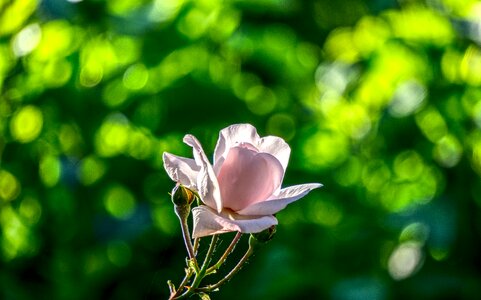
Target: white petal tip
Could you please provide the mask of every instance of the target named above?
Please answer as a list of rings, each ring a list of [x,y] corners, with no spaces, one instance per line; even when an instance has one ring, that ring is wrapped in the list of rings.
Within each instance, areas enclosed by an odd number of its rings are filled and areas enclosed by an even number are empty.
[[[186,134],[183,139],[183,142],[187,144],[188,145],[192,146],[192,140],[195,140],[195,137],[194,136],[190,134]]]
[[[168,152],[163,152],[162,157],[163,161],[165,161],[173,158],[174,156],[174,155]]]

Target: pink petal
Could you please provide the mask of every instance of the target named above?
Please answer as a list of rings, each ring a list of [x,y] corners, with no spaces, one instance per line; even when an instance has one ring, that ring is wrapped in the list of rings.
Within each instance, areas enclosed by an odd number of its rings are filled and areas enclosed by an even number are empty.
[[[257,145],[260,139],[259,135],[257,133],[256,128],[249,124],[235,124],[221,130],[219,136],[214,153],[214,169],[216,174],[219,174],[219,170],[228,154],[230,148],[236,146],[240,143],[248,143],[252,145]]]
[[[277,158],[281,164],[285,172],[287,168],[291,150],[288,144],[281,138],[273,136],[266,136],[261,139],[257,145],[256,145],[260,152],[265,152],[270,154]]]
[[[206,156],[200,143],[194,136],[190,135],[185,135],[183,142],[192,147],[195,160],[196,163],[200,168],[197,178],[197,189],[202,201],[207,205],[215,209],[220,212],[222,209],[221,195],[218,182],[211,165]]]
[[[196,165],[195,161],[192,159],[181,157],[165,152],[163,154],[163,159],[164,167],[167,173],[173,181],[178,182],[191,189],[197,190],[197,177],[200,167]]]
[[[274,199],[270,199],[266,201],[255,203],[241,210],[237,211],[238,214],[245,215],[255,216],[256,215],[272,215],[285,208],[288,204],[293,202],[303,197],[309,193],[312,189],[318,188],[322,186],[322,184],[314,183],[309,184],[304,184],[288,187],[281,190],[279,194]]]
[[[215,210],[203,205],[193,208],[192,212],[194,221],[193,230],[193,237],[196,238],[210,235],[236,231],[244,233],[255,233],[260,232],[274,225],[277,225],[277,219],[273,216],[248,217],[235,214],[225,210],[218,214]]]
[[[255,203],[263,201],[267,199],[280,187],[284,173],[282,166],[275,157],[267,153],[258,153],[247,148],[241,147],[233,147],[230,150],[218,174],[218,180],[222,198],[223,206],[236,211],[243,209]]]

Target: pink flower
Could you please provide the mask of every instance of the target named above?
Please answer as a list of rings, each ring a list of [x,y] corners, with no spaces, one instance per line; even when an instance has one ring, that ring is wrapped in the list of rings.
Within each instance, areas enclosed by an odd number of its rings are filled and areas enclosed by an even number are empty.
[[[321,184],[315,183],[297,185],[281,189],[281,185],[287,166],[290,154],[290,148],[284,140],[278,137],[270,136],[260,138],[253,126],[248,124],[236,124],[221,130],[214,154],[214,165],[209,162],[198,140],[192,135],[186,135],[182,141],[193,148],[194,159],[180,157],[166,152],[163,154],[164,166],[171,179],[197,192],[205,205],[201,205],[192,209],[194,221],[193,237],[200,237],[215,234],[236,231],[247,233],[257,233],[277,224],[277,220],[273,215],[284,208],[290,203],[300,199],[313,189],[321,187]]]

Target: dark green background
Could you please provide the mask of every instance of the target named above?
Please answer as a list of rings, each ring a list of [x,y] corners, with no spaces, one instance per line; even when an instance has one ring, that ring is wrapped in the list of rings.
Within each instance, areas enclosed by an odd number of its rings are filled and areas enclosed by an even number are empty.
[[[219,130],[233,123],[252,123],[262,136],[273,134],[285,138],[293,150],[283,185],[317,182],[325,184],[277,215],[279,222],[277,236],[230,282],[211,297],[215,299],[481,299],[481,181],[481,96],[480,3],[476,1],[387,1],[201,0],[113,1],[15,0],[0,3],[0,299],[167,299],[167,280],[181,281],[186,252],[168,194],[174,185],[163,170],[161,156],[164,151],[191,157],[191,149],[181,143],[184,133],[195,134],[211,157]],[[234,263],[246,246],[245,237],[227,265]],[[226,247],[232,235],[227,234],[221,247]]]

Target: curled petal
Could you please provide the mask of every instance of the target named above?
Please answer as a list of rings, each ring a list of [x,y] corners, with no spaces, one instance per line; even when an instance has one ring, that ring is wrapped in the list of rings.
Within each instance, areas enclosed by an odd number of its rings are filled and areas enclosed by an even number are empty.
[[[222,210],[221,194],[218,182],[212,167],[206,156],[200,143],[194,136],[190,135],[186,135],[182,141],[193,148],[193,152],[196,164],[198,165],[200,169],[197,178],[197,190],[200,196],[202,201],[207,205],[215,209],[219,212]]]
[[[225,210],[219,213],[209,207],[203,205],[194,208],[192,211],[194,223],[193,230],[193,237],[196,238],[216,234],[236,231],[244,233],[255,233],[260,232],[274,225],[277,225],[277,220],[273,215],[250,217],[242,216]]]
[[[173,181],[178,182],[190,189],[197,190],[197,176],[200,168],[193,159],[186,158],[174,155],[164,151],[163,155],[163,159],[164,167],[169,176]]]
[[[257,133],[256,128],[249,124],[235,124],[221,130],[219,136],[214,153],[214,167],[216,174],[217,174],[228,153],[230,148],[235,146],[240,143],[247,143],[253,145],[257,145],[260,139],[259,135]]]
[[[303,197],[309,193],[312,189],[318,188],[322,186],[322,184],[314,183],[309,184],[303,184],[289,187],[282,189],[278,195],[274,199],[270,199],[262,202],[255,203],[241,210],[237,211],[238,214],[247,216],[270,215],[274,214],[285,208],[288,204],[293,202]]]
[[[268,153],[272,155],[277,158],[277,159],[281,164],[285,173],[287,167],[290,155],[291,150],[288,144],[281,138],[273,136],[262,137],[257,145],[259,152],[263,152]]]

